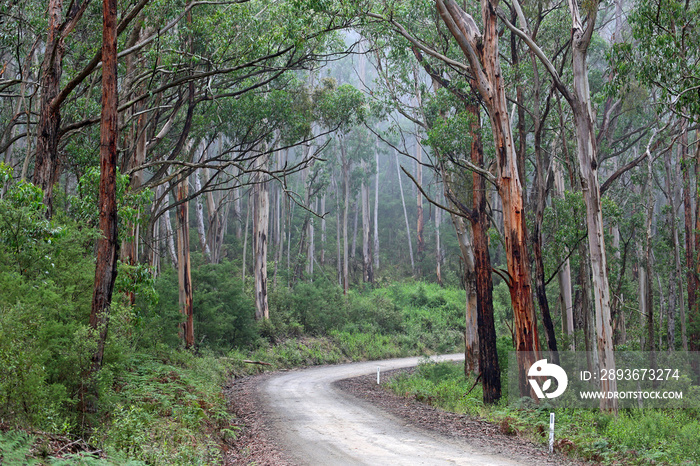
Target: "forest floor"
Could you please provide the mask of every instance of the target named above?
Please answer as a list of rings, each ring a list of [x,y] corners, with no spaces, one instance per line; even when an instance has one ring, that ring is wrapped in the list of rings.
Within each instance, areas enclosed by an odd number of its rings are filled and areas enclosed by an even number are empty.
[[[509,428],[467,416],[446,412],[416,400],[397,396],[376,382],[376,374],[371,374],[335,381],[332,390],[339,390],[343,395],[354,399],[357,404],[371,404],[376,411],[385,416],[387,424],[397,420],[401,427],[424,432],[427,436],[440,439],[446,444],[463,446],[474,455],[491,455],[495,464],[531,464],[555,464],[580,465],[585,463],[559,454],[549,455],[543,446],[535,444],[523,437],[503,433]],[[280,419],[268,409],[264,408],[265,386],[272,379],[279,376],[278,372],[234,380],[226,389],[226,394],[241,429],[232,449],[226,453],[226,465],[287,465],[298,464],[293,455],[288,454],[290,444],[279,436]],[[400,369],[382,374],[384,382],[389,377],[407,369]],[[310,444],[307,451],[320,449],[318,444]],[[342,457],[337,462],[348,463],[348,458]],[[391,430],[387,425],[381,430]]]

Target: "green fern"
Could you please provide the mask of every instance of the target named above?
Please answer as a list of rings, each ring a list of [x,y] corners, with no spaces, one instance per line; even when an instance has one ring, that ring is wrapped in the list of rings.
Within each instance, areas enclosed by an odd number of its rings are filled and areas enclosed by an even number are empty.
[[[31,466],[41,464],[36,460],[30,458],[31,454],[31,450],[34,442],[34,437],[20,431],[11,431],[5,434],[0,434],[0,464],[4,466]]]

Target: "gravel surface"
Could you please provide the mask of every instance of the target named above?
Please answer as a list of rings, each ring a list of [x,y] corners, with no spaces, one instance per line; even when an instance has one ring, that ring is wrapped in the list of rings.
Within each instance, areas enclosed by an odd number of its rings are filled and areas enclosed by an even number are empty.
[[[465,416],[442,411],[423,403],[397,396],[377,385],[376,373],[334,382],[332,389],[342,392],[342,396],[356,397],[358,404],[370,404],[379,412],[383,413],[397,424],[397,428],[423,431],[429,437],[436,438],[446,445],[461,444],[475,452],[474,455],[493,455],[496,460],[506,458],[525,464],[582,464],[559,454],[549,455],[543,447],[536,445],[517,435],[505,435],[502,427]],[[264,392],[265,387],[281,376],[279,372],[235,380],[226,389],[226,394],[241,430],[231,449],[226,452],[226,465],[290,465],[299,463],[299,452],[294,452],[289,440],[280,435],[281,426],[279,417],[264,404],[269,402]],[[337,461],[329,460],[326,464],[354,464],[351,459],[339,456]],[[391,373],[383,373],[384,380]],[[316,444],[314,451],[319,448]]]

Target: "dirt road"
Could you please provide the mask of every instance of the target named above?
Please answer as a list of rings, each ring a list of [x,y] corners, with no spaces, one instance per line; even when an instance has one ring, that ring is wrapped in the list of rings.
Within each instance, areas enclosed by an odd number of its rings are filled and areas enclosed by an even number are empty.
[[[332,384],[339,380],[376,372],[378,367],[385,371],[418,365],[418,358],[399,359],[314,368],[275,375],[258,386],[258,397],[275,443],[294,463],[302,465],[419,465],[506,465],[525,464],[480,448],[471,447],[466,442],[446,437],[409,426],[404,421],[338,389]],[[463,354],[436,357],[440,360],[463,360]]]

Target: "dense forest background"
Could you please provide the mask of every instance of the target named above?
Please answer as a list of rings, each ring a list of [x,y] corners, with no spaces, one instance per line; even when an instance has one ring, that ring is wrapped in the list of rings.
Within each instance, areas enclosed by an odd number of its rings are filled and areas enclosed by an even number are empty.
[[[700,344],[700,146],[697,127],[700,104],[697,21],[700,3],[669,0],[550,3],[423,1],[130,1],[9,1],[0,5],[0,360],[0,428],[75,436],[154,463],[171,454],[163,444],[156,453],[128,446],[146,429],[155,433],[153,414],[176,417],[164,387],[190,383],[202,390],[178,416],[180,429],[226,435],[227,416],[215,389],[226,370],[251,371],[265,364],[283,366],[456,350],[466,352],[465,374],[480,374],[483,403],[496,404],[505,391],[500,381],[508,350],[557,355],[557,350],[586,350],[596,355],[590,364],[614,369],[613,350],[697,351]],[[600,409],[616,413],[617,403],[607,402]],[[187,458],[205,457],[197,445]],[[150,401],[148,388],[164,396]],[[522,355],[521,369],[533,361]]]

